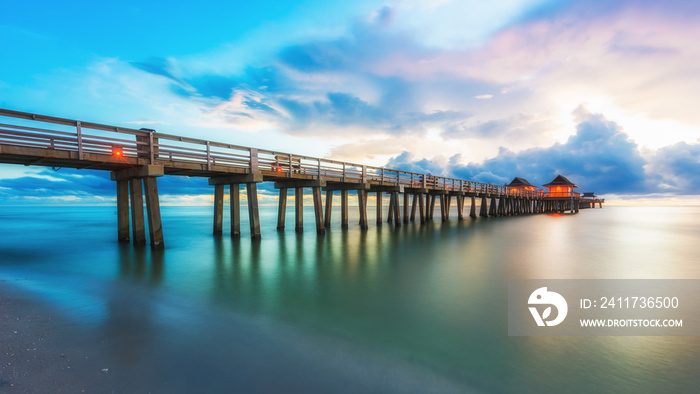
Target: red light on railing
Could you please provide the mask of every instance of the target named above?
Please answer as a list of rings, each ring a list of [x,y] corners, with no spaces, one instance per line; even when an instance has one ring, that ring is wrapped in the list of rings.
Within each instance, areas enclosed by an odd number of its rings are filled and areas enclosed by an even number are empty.
[[[113,148],[112,146],[112,156],[119,157],[123,157],[124,155],[123,148],[118,146],[114,146]]]
[[[277,167],[276,170],[276,172],[281,173],[283,172],[283,169],[281,167]]]

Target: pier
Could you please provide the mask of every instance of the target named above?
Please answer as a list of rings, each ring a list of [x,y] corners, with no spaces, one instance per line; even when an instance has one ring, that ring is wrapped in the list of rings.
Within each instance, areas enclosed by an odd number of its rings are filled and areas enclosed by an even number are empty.
[[[339,195],[341,203],[340,228],[348,228],[349,192],[357,193],[360,228],[367,229],[369,224],[368,197],[376,194],[376,224],[384,224],[382,204],[383,196],[389,196],[387,223],[395,226],[414,221],[424,223],[434,220],[436,204],[441,221],[449,220],[451,206],[456,205],[458,220],[463,220],[466,215],[472,218],[481,217],[511,216],[524,214],[576,212],[590,202],[572,189],[577,186],[558,175],[546,191],[521,185],[503,186],[398,170],[235,145],[161,133],[148,129],[134,129],[8,110],[0,108],[0,163],[110,171],[116,190],[119,241],[145,245],[147,226],[151,248],[164,248],[157,179],[164,176],[205,177],[214,190],[213,235],[220,236],[223,232],[224,197],[227,190],[230,196],[231,237],[240,237],[241,187],[245,185],[251,238],[261,238],[257,186],[263,182],[272,182],[279,193],[277,230],[284,231],[289,188],[294,190],[295,231],[304,231],[303,208],[305,190],[311,189],[314,211],[314,223],[317,233],[322,234],[333,225],[331,208],[334,195]],[[596,199],[597,204],[602,207],[603,199]],[[145,202],[146,216],[142,213]]]

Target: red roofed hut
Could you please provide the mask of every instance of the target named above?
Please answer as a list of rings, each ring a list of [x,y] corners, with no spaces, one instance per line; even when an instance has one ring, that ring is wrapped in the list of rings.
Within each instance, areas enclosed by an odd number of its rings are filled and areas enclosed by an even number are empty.
[[[511,193],[517,194],[521,194],[525,191],[534,191],[538,189],[537,187],[529,183],[525,178],[515,177],[511,183],[507,185],[510,189]]]
[[[579,186],[574,184],[565,177],[561,175],[557,175],[555,179],[549,183],[542,186],[548,189],[547,197],[554,198],[561,198],[578,197],[579,193],[573,191],[574,188],[579,188]]]

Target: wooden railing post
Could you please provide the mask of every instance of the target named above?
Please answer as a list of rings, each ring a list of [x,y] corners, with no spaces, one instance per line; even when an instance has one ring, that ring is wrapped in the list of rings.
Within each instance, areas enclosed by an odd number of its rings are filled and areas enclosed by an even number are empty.
[[[206,154],[207,166],[207,170],[211,170],[210,157],[210,142],[208,141],[206,141]]]
[[[82,139],[81,122],[77,120],[76,125],[77,136],[78,152],[78,156],[79,160],[83,160],[83,150]]]
[[[149,131],[149,148],[150,164],[154,164],[155,155],[155,151],[153,133],[152,131]]]
[[[250,172],[254,174],[259,173],[259,171],[258,150],[254,148],[250,148],[249,153],[250,151]],[[291,164],[292,165],[291,161],[289,162],[291,168]]]

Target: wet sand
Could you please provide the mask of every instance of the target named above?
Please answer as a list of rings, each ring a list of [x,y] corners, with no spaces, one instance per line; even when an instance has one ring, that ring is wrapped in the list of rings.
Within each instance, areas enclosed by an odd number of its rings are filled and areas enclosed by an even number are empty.
[[[370,351],[357,349],[348,343],[321,336],[308,338],[278,327],[272,328],[234,316],[220,316],[214,311],[182,311],[165,300],[154,300],[149,310],[175,308],[167,313],[186,313],[182,323],[169,327],[150,325],[138,306],[144,294],[125,295],[125,305],[134,305],[134,311],[122,310],[117,332],[107,323],[93,328],[76,321],[23,287],[20,281],[0,280],[0,317],[2,324],[0,335],[0,391],[22,393],[69,392],[147,392],[160,393],[230,392],[465,392],[465,389],[429,371],[398,359],[377,356]]]

